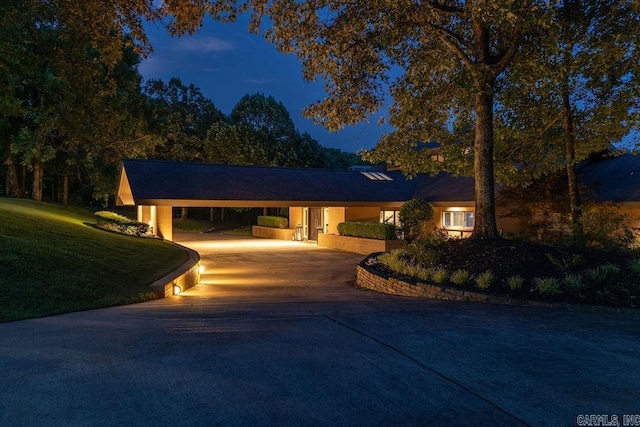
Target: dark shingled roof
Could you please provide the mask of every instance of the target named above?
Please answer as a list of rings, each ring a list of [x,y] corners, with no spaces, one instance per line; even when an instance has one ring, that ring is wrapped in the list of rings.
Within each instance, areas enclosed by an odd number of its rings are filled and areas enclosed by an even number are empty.
[[[599,202],[636,202],[640,201],[640,156],[628,154],[615,157],[607,157],[600,159],[586,162],[578,166],[579,183],[587,188],[589,195]]]
[[[427,200],[431,202],[475,201],[474,183],[474,179],[469,177],[455,177],[446,173],[440,173],[435,176],[419,175],[415,178],[416,182],[416,187],[412,198]]]
[[[359,171],[303,168],[290,168],[228,165],[148,160],[124,160],[123,165],[134,200],[169,200],[286,201],[378,203],[404,202],[417,196],[429,201],[473,201],[473,180],[469,178],[458,178],[442,173],[434,177],[421,175],[411,180],[406,179],[401,172],[384,172],[392,181],[372,180]]]
[[[416,182],[404,179],[401,173],[393,172],[386,173],[393,181],[371,180],[360,172],[324,169],[300,168],[286,168],[228,165],[142,160],[124,160],[123,165],[135,200],[155,199],[208,200],[334,201],[391,202],[410,200]]]
[[[208,200],[231,201],[245,201],[330,202],[344,206],[351,204],[401,203],[416,197],[431,202],[474,202],[474,179],[466,177],[454,177],[443,172],[435,176],[420,175],[409,181],[399,172],[384,172],[393,181],[371,180],[359,171],[301,168],[288,168],[226,165],[148,160],[123,160],[123,166],[135,201],[163,200],[202,201]],[[581,163],[578,168],[579,180],[589,190],[592,197],[598,202],[640,202],[640,155],[622,155]]]

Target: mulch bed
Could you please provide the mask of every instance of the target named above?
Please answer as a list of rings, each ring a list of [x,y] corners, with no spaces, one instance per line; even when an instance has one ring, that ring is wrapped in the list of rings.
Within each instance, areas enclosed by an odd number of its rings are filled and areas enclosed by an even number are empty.
[[[462,268],[475,277],[490,269],[496,278],[495,283],[486,291],[493,294],[500,294],[525,299],[598,305],[617,307],[640,307],[640,276],[628,268],[630,261],[640,258],[640,252],[620,249],[586,248],[575,248],[566,246],[539,244],[503,239],[497,240],[469,239],[448,240],[427,249],[426,261],[422,258],[422,264],[431,267],[443,267],[450,273]],[[578,274],[583,277],[584,285],[579,289],[571,289],[564,287],[560,294],[553,295],[540,293],[536,288],[535,279],[553,277],[563,282],[567,274]],[[585,278],[585,270],[599,267],[609,263],[619,266],[621,271],[597,283]],[[517,275],[525,280],[521,289],[509,289],[506,278]],[[384,265],[379,264],[372,266],[387,273],[391,273]],[[459,287],[474,289],[474,282]]]

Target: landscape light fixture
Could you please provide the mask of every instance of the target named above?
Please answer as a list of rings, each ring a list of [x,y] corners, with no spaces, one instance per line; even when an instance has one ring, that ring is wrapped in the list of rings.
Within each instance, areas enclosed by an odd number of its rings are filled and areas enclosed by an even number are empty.
[[[179,295],[181,293],[182,289],[179,285],[174,285],[173,291],[174,289],[174,295]]]

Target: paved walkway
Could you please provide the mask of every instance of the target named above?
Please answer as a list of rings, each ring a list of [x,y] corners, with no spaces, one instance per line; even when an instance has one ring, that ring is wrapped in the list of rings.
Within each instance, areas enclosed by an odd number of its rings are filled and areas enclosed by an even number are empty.
[[[202,284],[174,298],[147,303],[4,324],[0,325],[0,425],[334,425],[575,425],[577,415],[616,415],[622,424],[624,414],[640,414],[640,315],[590,314],[551,310],[411,299],[378,294],[354,288],[355,266],[362,256],[324,249],[308,244],[239,238],[206,241],[208,235],[178,238],[200,252],[207,267]]]

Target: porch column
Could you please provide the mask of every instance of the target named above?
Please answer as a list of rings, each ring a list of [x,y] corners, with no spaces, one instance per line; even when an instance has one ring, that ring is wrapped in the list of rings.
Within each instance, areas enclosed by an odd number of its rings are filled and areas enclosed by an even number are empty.
[[[148,223],[154,235],[158,235],[157,218],[157,206],[153,205],[149,207],[149,219]]]
[[[148,224],[150,220],[150,206],[137,205],[137,221],[140,222],[146,223]]]
[[[156,219],[157,229],[156,234],[166,240],[172,241],[173,236],[172,229],[172,206],[156,206]]]

